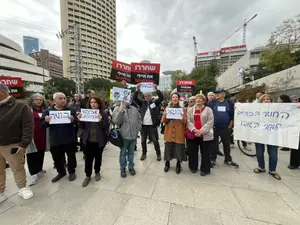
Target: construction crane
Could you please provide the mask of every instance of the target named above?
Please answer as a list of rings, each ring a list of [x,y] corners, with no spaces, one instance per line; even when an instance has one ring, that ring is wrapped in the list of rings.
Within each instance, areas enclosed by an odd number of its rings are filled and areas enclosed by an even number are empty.
[[[197,65],[197,56],[198,52],[196,39],[194,35],[193,37],[194,43],[194,49],[195,63],[195,68]]]
[[[243,45],[246,45],[246,28],[249,22],[253,20],[253,19],[257,17],[258,14],[255,14],[255,15],[248,20],[248,22],[245,18],[244,24],[240,27],[237,29],[225,39],[221,42],[219,47],[221,50],[221,44],[228,40],[228,39],[236,33],[241,29],[243,28],[243,39],[242,41]]]

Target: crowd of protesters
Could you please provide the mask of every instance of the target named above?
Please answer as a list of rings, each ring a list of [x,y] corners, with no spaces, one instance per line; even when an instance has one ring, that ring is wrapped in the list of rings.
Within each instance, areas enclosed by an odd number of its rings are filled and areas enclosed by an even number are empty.
[[[77,164],[76,155],[77,148],[83,151],[85,166],[84,171],[86,176],[82,184],[84,188],[90,183],[94,168],[96,182],[101,180],[102,153],[108,142],[108,134],[112,123],[119,129],[122,139],[122,144],[119,157],[120,175],[124,179],[127,175],[127,168],[130,175],[135,176],[134,152],[137,147],[137,140],[140,132],[142,154],[139,159],[144,161],[147,157],[147,139],[153,143],[156,154],[156,160],[165,162],[164,171],[168,172],[171,167],[171,161],[176,160],[175,172],[179,175],[182,169],[181,165],[183,161],[188,161],[189,170],[195,174],[200,168],[200,176],[207,176],[216,165],[217,155],[224,157],[224,164],[233,168],[240,167],[232,158],[230,145],[233,127],[234,113],[234,102],[226,98],[224,89],[220,88],[206,95],[200,94],[190,97],[187,106],[180,104],[180,93],[171,93],[169,104],[165,102],[162,92],[154,84],[154,91],[158,98],[153,98],[153,93],[142,93],[138,84],[137,89],[131,98],[124,101],[112,109],[93,91],[88,91],[83,99],[80,94],[75,94],[73,99],[68,100],[64,93],[58,92],[53,95],[53,100],[47,107],[45,100],[42,95],[34,94],[27,104],[16,100],[9,95],[9,88],[0,83],[0,203],[7,198],[4,192],[6,179],[5,170],[7,163],[12,170],[16,184],[19,188],[18,195],[25,199],[33,198],[33,193],[26,184],[25,159],[29,170],[29,186],[35,185],[40,177],[46,173],[43,167],[45,152],[49,150],[51,154],[57,174],[51,181],[57,182],[68,174],[69,181],[75,181]],[[278,146],[266,145],[269,156],[269,174],[276,179],[282,179],[276,171],[278,156]],[[258,167],[254,169],[254,173],[261,173],[266,171],[264,159],[265,144],[255,142],[258,163]],[[88,122],[82,121],[81,109],[99,109],[98,122]],[[52,123],[51,111],[70,111],[69,119],[70,123]],[[291,152],[289,169],[297,169],[300,165],[300,151],[288,148]],[[256,96],[254,103],[274,103],[272,96],[259,92]],[[182,109],[181,119],[169,119],[167,112],[168,108]],[[299,102],[298,96],[290,96],[283,95],[278,98],[277,102]],[[162,155],[158,131],[159,125],[164,138],[164,154]],[[219,138],[223,146],[223,153],[219,148]],[[201,158],[199,163],[199,149]]]

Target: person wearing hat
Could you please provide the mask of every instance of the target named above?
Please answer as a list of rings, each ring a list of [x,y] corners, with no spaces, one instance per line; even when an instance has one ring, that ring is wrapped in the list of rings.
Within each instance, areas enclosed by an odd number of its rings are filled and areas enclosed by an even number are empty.
[[[223,145],[225,158],[224,163],[232,167],[237,168],[240,166],[234,162],[230,154],[230,138],[233,126],[234,111],[234,107],[231,101],[225,99],[225,90],[222,88],[217,88],[215,92],[215,100],[209,101],[208,106],[213,110],[214,116],[214,145],[212,149],[211,156],[211,167],[215,167],[216,163],[217,153],[219,150],[219,138],[220,136]]]

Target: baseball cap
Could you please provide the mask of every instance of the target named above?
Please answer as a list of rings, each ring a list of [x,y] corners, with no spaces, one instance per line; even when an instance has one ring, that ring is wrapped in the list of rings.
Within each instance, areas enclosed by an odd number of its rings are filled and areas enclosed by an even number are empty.
[[[217,88],[215,92],[214,90],[214,93],[220,93],[225,92],[224,88]]]

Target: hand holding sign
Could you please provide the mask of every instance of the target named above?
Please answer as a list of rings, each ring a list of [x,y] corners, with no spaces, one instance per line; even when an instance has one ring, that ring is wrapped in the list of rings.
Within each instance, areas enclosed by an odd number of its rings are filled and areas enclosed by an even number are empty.
[[[73,119],[73,116],[72,118],[70,110],[64,110],[60,111],[49,111],[49,116],[50,118],[48,119],[50,124],[66,124],[71,123],[71,119]],[[46,121],[46,118],[45,119]]]
[[[167,119],[183,119],[183,109],[181,108],[168,108],[166,109],[166,113],[167,115],[166,114]]]

